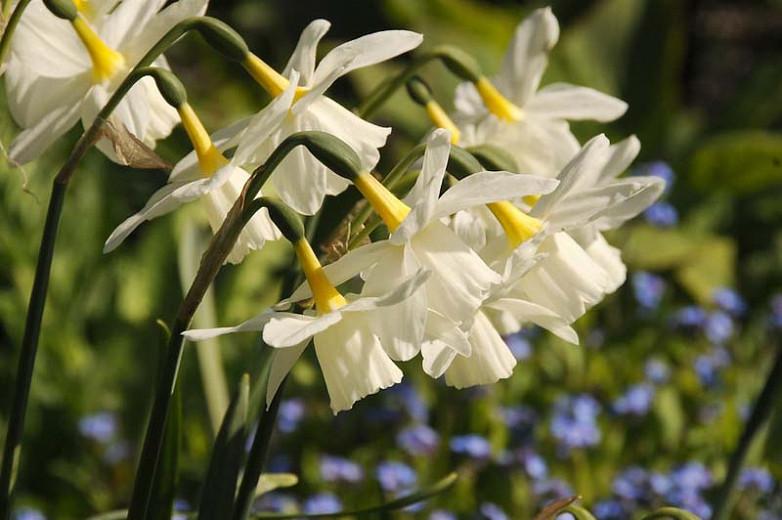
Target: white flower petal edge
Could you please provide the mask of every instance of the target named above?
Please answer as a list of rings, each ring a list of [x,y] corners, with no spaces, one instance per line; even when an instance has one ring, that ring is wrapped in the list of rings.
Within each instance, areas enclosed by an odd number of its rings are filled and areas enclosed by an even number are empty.
[[[587,87],[576,86],[564,83],[554,83],[538,91],[525,107],[526,113],[542,118],[576,120],[592,120],[600,122],[610,122],[620,117],[626,112],[628,105],[624,101]]]
[[[299,71],[301,75],[301,80],[303,84],[310,84],[315,70],[317,55],[317,47],[319,43],[331,27],[331,23],[323,19],[316,19],[309,23],[302,32],[295,48],[283,72],[284,76],[288,77],[294,69]]]

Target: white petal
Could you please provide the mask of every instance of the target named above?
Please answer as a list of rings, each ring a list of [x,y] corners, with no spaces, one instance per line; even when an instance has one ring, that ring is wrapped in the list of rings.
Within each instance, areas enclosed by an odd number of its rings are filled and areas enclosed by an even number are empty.
[[[424,342],[421,349],[422,359],[422,366],[425,373],[435,379],[441,377],[452,363],[457,356],[457,352],[441,341],[436,340]]]
[[[205,329],[192,329],[181,333],[187,340],[196,342],[210,339],[222,335],[240,332],[255,332],[263,330],[265,326],[276,313],[268,309],[260,314],[244,322],[237,326],[231,327],[225,327]]]
[[[24,130],[15,138],[10,147],[9,156],[12,162],[22,165],[37,158],[55,141],[75,125],[78,120],[81,107],[81,103],[77,103],[71,106],[63,106],[51,112],[34,126]]]
[[[350,409],[355,402],[371,394],[400,382],[403,374],[383,350],[378,340],[369,330],[369,323],[361,319],[361,315],[352,315],[350,320],[346,319],[315,336],[314,340],[316,353],[326,384],[331,401],[331,407],[335,414],[341,411]]]
[[[603,183],[612,181],[624,173],[635,159],[640,151],[641,143],[635,135],[632,135],[623,140],[610,146],[606,164],[601,173],[599,182]]]
[[[562,318],[553,311],[547,308],[532,302],[520,299],[510,298],[502,298],[486,304],[488,307],[510,313],[520,322],[531,322],[539,326],[548,330],[557,336],[564,340],[574,344],[578,344],[578,335]]]
[[[264,341],[270,346],[281,348],[294,346],[333,326],[343,318],[341,312],[337,311],[317,316],[311,316],[289,313],[276,313],[264,327],[263,336]]]
[[[282,349],[278,349],[270,354],[273,356],[271,364],[266,393],[266,404],[268,409],[280,386],[285,378],[298,360],[308,345],[309,339],[300,344],[289,348]]]
[[[369,244],[351,251],[334,262],[325,266],[324,271],[329,281],[336,286],[338,286],[356,276],[376,263],[385,255],[392,254],[390,251],[397,248],[391,245],[386,241],[382,241]],[[293,292],[293,294],[286,301],[294,302],[313,297],[309,285],[305,282]]]
[[[443,129],[437,129],[432,133],[427,144],[424,156],[422,169],[413,188],[405,200],[412,210],[392,236],[392,242],[399,244],[403,243],[410,239],[429,222],[433,219],[448,161],[450,150],[450,132]]]
[[[471,249],[465,244],[446,226],[436,220],[415,236],[410,245],[422,267],[432,270],[432,275],[426,286],[427,294],[430,307],[458,323],[470,320],[492,286],[500,281],[500,277]]]
[[[109,47],[116,49],[120,48],[123,44],[132,40],[134,36],[140,33],[146,25],[158,12],[165,4],[167,0],[123,0],[108,16],[99,29],[100,35]],[[155,44],[156,40],[152,40],[149,45]]]
[[[473,174],[460,181],[445,192],[438,202],[433,218],[438,218],[451,215],[461,210],[484,205],[492,202],[515,199],[529,195],[542,195],[550,192],[556,188],[558,181],[538,176],[512,173],[501,171],[486,171]]]
[[[64,107],[72,108],[74,104],[80,103],[91,87],[91,79],[88,72],[68,77],[56,77],[42,76],[16,58],[12,57],[5,75],[5,83],[8,107],[15,121],[23,128],[30,128],[38,123],[49,114]]]
[[[359,68],[370,66],[390,59],[415,48],[422,42],[423,36],[414,32],[402,30],[389,30],[369,34],[337,46],[320,61],[313,75],[312,84],[315,88],[324,91],[328,86],[323,87],[326,82],[333,82],[336,78]],[[335,71],[339,71],[338,75],[334,77]]]
[[[385,351],[395,360],[409,360],[417,354],[423,340],[427,311],[426,292],[419,289],[395,305],[377,310],[371,315],[375,322],[373,330],[378,337]],[[366,282],[362,290],[362,296],[379,296],[394,290],[400,280],[408,279],[419,267],[408,248],[391,247],[386,249],[386,253],[380,257],[378,262],[366,276]]]
[[[603,122],[613,121],[623,115],[627,109],[627,104],[623,101],[590,88],[570,85],[565,83],[556,83],[547,86],[537,92],[525,106],[526,113],[542,118],[573,120],[591,120]]]
[[[277,167],[270,178],[283,202],[297,212],[304,215],[314,215],[321,207],[326,196],[327,172],[325,167],[306,149],[300,146],[292,150]]]
[[[431,271],[424,269],[418,269],[414,274],[406,279],[396,279],[397,287],[390,291],[379,296],[368,296],[362,297],[341,308],[340,312],[362,312],[375,310],[396,305],[404,301],[409,298],[423,286],[431,275]]]
[[[301,34],[296,47],[289,60],[283,72],[284,77],[288,77],[295,68],[301,75],[301,83],[304,85],[309,85],[315,69],[317,46],[322,38],[331,27],[331,23],[326,20],[320,19],[316,19],[309,23]]]
[[[500,73],[497,77],[497,86],[518,106],[523,107],[537,89],[548,62],[548,54],[558,41],[559,35],[559,23],[549,7],[541,9],[537,9],[519,25],[505,55]]]
[[[535,204],[530,213],[534,217],[547,220],[556,209],[561,200],[569,196],[580,187],[586,186],[590,187],[594,185],[608,157],[609,140],[601,133],[586,143],[578,154],[567,164],[558,177],[560,183],[554,191],[544,196]]]
[[[614,229],[634,217],[654,203],[661,196],[665,189],[665,181],[658,177],[643,177],[639,176],[619,180],[611,187],[622,188],[623,193],[631,192],[631,194],[614,203],[608,205],[593,215],[593,224],[600,230]]]
[[[188,18],[205,14],[209,0],[179,0],[169,5],[132,31],[133,35],[129,40],[125,36],[122,51],[129,54],[135,59],[139,59],[171,29],[180,22]],[[156,10],[154,5],[146,5],[147,15],[152,14],[166,2],[159,2]],[[126,36],[131,36],[129,31]]]
[[[152,195],[143,209],[126,220],[115,229],[105,243],[103,252],[107,253],[115,249],[142,223],[169,213],[185,203],[198,199],[210,190],[210,179],[202,179],[197,181],[167,184]]]
[[[516,364],[516,360],[507,345],[488,319],[483,313],[478,313],[469,334],[472,347],[472,354],[468,357],[456,356],[445,373],[445,380],[448,385],[458,388],[464,388],[479,385],[493,384],[502,379],[510,377]]]
[[[260,162],[257,156],[260,143],[264,143],[272,133],[277,131],[291,108],[298,83],[299,77],[298,72],[293,71],[290,76],[290,83],[284,92],[269,103],[266,107],[251,118],[240,138],[238,147],[232,161],[239,166],[249,163]]]
[[[453,352],[462,356],[470,356],[472,349],[467,332],[461,329],[459,324],[454,322],[445,316],[433,310],[429,310],[427,314],[426,329],[426,333],[427,343],[434,343],[445,346]],[[441,361],[446,358],[440,358]]]
[[[621,250],[610,245],[605,239],[599,231],[589,243],[582,243],[579,239],[579,244],[583,247],[596,264],[602,267],[608,275],[608,285],[606,289],[608,293],[614,292],[625,282],[627,270],[621,258]]]
[[[53,77],[71,77],[91,70],[92,64],[90,57],[71,26],[70,23],[51,14],[41,0],[34,0],[29,3],[22,16],[11,43],[11,52],[18,61],[38,74]],[[13,59],[9,64],[9,71],[13,64]]]

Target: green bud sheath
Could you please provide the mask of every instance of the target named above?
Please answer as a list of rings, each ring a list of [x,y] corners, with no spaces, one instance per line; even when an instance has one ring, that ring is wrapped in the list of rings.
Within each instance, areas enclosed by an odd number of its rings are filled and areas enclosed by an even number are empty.
[[[199,32],[209,45],[232,61],[242,62],[249,52],[249,48],[243,38],[233,29],[225,23],[215,18],[209,17],[204,17],[199,20],[199,23],[196,27]]]
[[[304,227],[300,216],[278,199],[273,197],[260,197],[262,207],[267,208],[271,219],[287,240],[294,244],[304,237]]]
[[[60,18],[71,21],[75,20],[78,16],[78,9],[72,0],[44,0],[44,4],[52,14]]]
[[[430,88],[426,82],[418,76],[415,76],[409,80],[406,85],[407,91],[410,97],[418,104],[425,107],[432,99],[432,93]]]

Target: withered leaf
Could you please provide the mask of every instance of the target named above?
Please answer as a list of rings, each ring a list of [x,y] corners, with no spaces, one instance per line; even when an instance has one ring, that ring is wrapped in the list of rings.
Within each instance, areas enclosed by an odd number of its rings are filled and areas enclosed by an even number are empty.
[[[107,139],[111,142],[115,154],[118,160],[121,164],[135,168],[144,169],[158,169],[168,171],[172,170],[172,165],[164,160],[126,128],[124,124],[109,120],[103,126],[101,132],[101,136]]]

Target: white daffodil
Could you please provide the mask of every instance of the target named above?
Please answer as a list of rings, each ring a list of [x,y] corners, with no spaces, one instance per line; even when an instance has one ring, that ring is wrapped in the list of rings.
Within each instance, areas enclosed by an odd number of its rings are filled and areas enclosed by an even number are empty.
[[[508,197],[521,197],[534,193],[547,193],[557,185],[555,180],[503,172],[479,172],[454,185],[439,197],[450,150],[450,133],[440,128],[432,134],[427,145],[421,173],[404,202],[398,199],[370,174],[365,172],[354,179],[354,183],[392,232],[390,238],[359,248],[326,268],[329,277],[337,283],[342,283],[358,272],[364,271],[365,284],[361,295],[377,295],[388,291],[418,269],[424,268],[432,272],[425,289],[402,302],[385,314],[378,334],[386,338],[383,342],[392,358],[404,360],[413,357],[423,347],[434,341],[434,346],[445,344],[464,355],[469,355],[470,347],[466,334],[477,311],[493,286],[500,282],[500,277],[440,219],[469,207],[490,203]],[[309,296],[308,288],[302,286],[291,298],[295,301]]]
[[[358,154],[363,168],[370,171],[379,161],[379,150],[384,144],[392,129],[375,125],[364,120],[323,94],[336,80],[354,70],[383,62],[417,47],[422,41],[422,35],[410,31],[392,30],[373,33],[337,46],[316,65],[317,45],[331,25],[326,20],[315,20],[305,28],[283,74],[279,74],[253,54],[249,53],[244,65],[258,82],[272,95],[277,96],[285,89],[294,70],[300,73],[300,84],[296,95],[289,103],[289,113],[265,141],[253,141],[254,150],[251,159],[254,164],[262,163],[286,137],[298,131],[317,130],[329,133],[346,143]],[[286,157],[270,178],[283,202],[301,214],[312,215],[320,208],[326,195],[336,195],[348,187],[350,183],[327,168],[304,149],[295,149]],[[248,140],[243,131],[246,125],[245,119],[215,134],[215,141],[220,149],[228,149]]]
[[[9,108],[14,119],[23,129],[11,145],[10,158],[17,163],[23,164],[36,158],[80,119],[85,127],[89,126],[122,80],[143,55],[174,25],[186,18],[205,13],[208,0],[180,0],[163,9],[166,0],[76,1],[81,11],[73,22],[61,19],[50,13],[41,0],[32,0],[26,9],[13,38],[5,78]],[[117,126],[124,125],[130,133],[153,148],[156,140],[166,137],[178,122],[177,113],[163,100],[152,78],[144,78],[133,87],[114,111],[112,120]],[[108,157],[117,160],[112,148],[105,138],[97,144]],[[165,58],[161,57],[153,63],[158,67],[168,68]]]
[[[185,331],[185,337],[195,342],[224,334],[247,331],[263,331],[263,339],[269,345],[278,349],[273,358],[267,392],[267,404],[271,402],[282,381],[312,339],[331,401],[333,413],[351,409],[356,401],[400,382],[403,374],[386,353],[376,329],[377,325],[375,310],[392,308],[400,302],[414,296],[430,274],[424,270],[419,270],[406,280],[397,280],[393,290],[378,297],[343,297],[330,281],[306,240],[300,239],[294,245],[309,287],[315,299],[317,315],[304,315],[269,310],[235,327]]]
[[[250,175],[240,166],[247,163],[252,151],[252,143],[268,139],[269,134],[287,114],[288,106],[296,91],[298,76],[294,71],[288,88],[263,111],[250,120],[245,131],[246,139],[237,149],[230,161],[218,150],[192,108],[186,102],[178,108],[183,125],[193,145],[194,155],[197,159],[195,163],[186,158],[176,165],[165,186],[153,194],[143,209],[120,224],[106,241],[103,252],[113,251],[142,223],[169,213],[185,203],[200,199],[205,206],[207,217],[213,232],[221,226],[228,212],[241,193]],[[280,232],[270,219],[266,208],[261,208],[245,227],[227,260],[232,263],[238,263],[252,250],[259,250],[267,240],[275,240],[281,238]]]
[[[603,135],[591,139],[560,173],[558,188],[538,199],[528,213],[511,203],[491,207],[494,221],[479,213],[461,217],[458,228],[467,236],[479,234],[474,227],[483,226],[486,231],[482,255],[503,277],[503,283],[494,291],[533,302],[554,311],[567,323],[574,321],[624,282],[625,270],[618,250],[609,245],[600,232],[615,228],[642,211],[661,195],[665,185],[661,179],[653,177],[616,178],[629,164],[638,152],[639,142],[633,137],[611,147]],[[541,261],[530,265],[528,247],[518,248],[534,237],[535,252]],[[494,323],[504,323],[502,333],[514,332],[520,325],[506,316]]]
[[[492,82],[483,78],[475,84],[465,83],[457,88],[455,102],[459,127],[462,132],[462,142],[465,146],[491,144],[504,148],[515,157],[520,171],[552,177],[579,151],[579,143],[570,131],[568,121],[580,120],[611,121],[619,117],[626,111],[627,105],[622,101],[589,88],[557,83],[538,89],[548,61],[549,53],[559,39],[559,24],[549,7],[535,11],[519,25],[507,51],[500,71]]]

